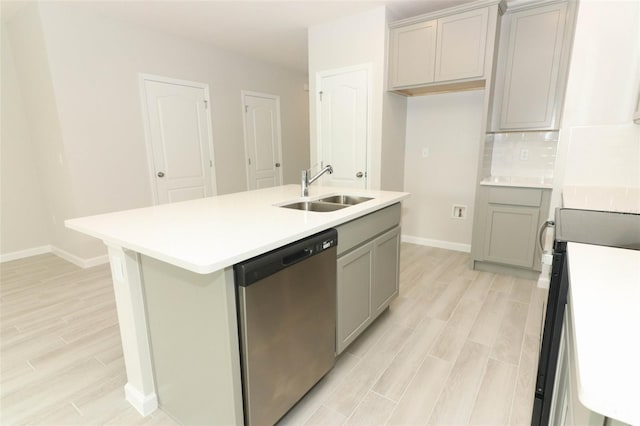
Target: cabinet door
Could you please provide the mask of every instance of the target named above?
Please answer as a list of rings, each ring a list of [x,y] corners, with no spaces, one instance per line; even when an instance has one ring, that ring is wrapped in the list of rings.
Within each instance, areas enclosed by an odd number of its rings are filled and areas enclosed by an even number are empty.
[[[341,257],[337,261],[337,287],[336,354],[340,353],[366,328],[372,315],[370,302],[371,298],[371,288],[373,273],[373,243],[368,243]]]
[[[488,15],[488,8],[483,8],[438,19],[435,74],[435,81],[442,81],[480,77],[484,75],[484,64],[487,35]]]
[[[498,84],[502,90],[499,128],[503,130],[520,129],[528,130],[535,129],[558,129],[557,113],[561,106],[559,102],[564,92],[565,75],[560,76],[567,14],[567,3],[561,3],[548,6],[514,12],[508,19],[506,60]]]
[[[391,30],[390,39],[390,86],[394,88],[434,82],[434,65],[437,21],[434,20]]]
[[[392,298],[398,294],[399,282],[399,264],[400,242],[400,228],[397,227],[382,235],[374,240],[374,273],[372,285],[372,297],[371,302],[373,311],[376,316],[388,306]]]
[[[536,236],[539,223],[539,207],[510,206],[489,204],[488,208],[484,249],[485,259],[494,262],[532,268],[536,243]]]

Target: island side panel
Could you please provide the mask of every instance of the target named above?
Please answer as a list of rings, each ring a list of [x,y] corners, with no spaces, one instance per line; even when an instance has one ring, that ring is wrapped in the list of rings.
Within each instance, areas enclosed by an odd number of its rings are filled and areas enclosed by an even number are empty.
[[[110,263],[120,331],[127,378],[127,383],[125,387],[125,395],[127,400],[139,412],[145,417],[157,409],[158,403],[155,388],[147,330],[139,257],[137,253],[107,243],[108,252]]]
[[[154,373],[160,407],[168,414],[183,424],[209,424],[242,425],[243,419],[240,363],[235,292],[232,267],[209,274],[197,274],[143,255],[141,259],[144,292]]]

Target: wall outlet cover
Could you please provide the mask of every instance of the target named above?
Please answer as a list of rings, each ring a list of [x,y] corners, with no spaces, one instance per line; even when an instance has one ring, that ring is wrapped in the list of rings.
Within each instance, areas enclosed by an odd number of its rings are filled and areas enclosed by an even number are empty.
[[[467,206],[463,205],[453,205],[452,212],[452,218],[457,219],[466,219],[467,215]]]

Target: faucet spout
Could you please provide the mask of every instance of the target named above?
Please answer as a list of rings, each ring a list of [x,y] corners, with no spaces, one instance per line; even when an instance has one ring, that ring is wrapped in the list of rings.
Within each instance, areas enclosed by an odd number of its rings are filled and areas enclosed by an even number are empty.
[[[331,165],[328,165],[321,169],[318,173],[312,177],[310,177],[310,170],[302,170],[301,175],[301,193],[303,197],[308,197],[308,188],[310,184],[311,184],[319,178],[326,173],[333,174],[333,169]]]

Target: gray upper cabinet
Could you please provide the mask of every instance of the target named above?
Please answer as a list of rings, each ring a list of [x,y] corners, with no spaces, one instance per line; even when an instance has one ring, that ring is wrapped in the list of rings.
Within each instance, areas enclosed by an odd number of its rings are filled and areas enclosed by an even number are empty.
[[[399,28],[391,31],[391,50],[392,54],[390,71],[391,87],[401,87],[430,83],[434,82],[435,64],[436,36],[437,20],[428,21]]]
[[[487,35],[488,7],[454,15],[438,19],[436,51],[436,60],[435,81],[443,81],[482,77],[484,73],[484,65]]]
[[[491,126],[493,131],[530,130],[553,130],[559,128],[559,119],[563,103],[573,29],[573,10],[566,1],[541,6],[525,8],[507,12],[503,18],[503,24],[495,91],[493,120]]]
[[[449,89],[455,89],[454,85],[465,84],[464,88],[484,87],[482,83],[486,73],[486,64],[492,62],[493,48],[488,49],[488,45],[495,40],[498,11],[502,2],[486,0],[472,6],[458,7],[442,12],[420,16],[392,23],[390,27],[388,72],[389,76],[389,89],[408,94],[417,94],[410,90],[422,87],[445,86]]]

